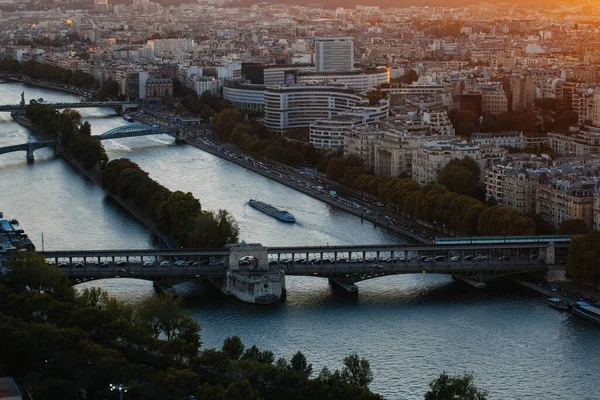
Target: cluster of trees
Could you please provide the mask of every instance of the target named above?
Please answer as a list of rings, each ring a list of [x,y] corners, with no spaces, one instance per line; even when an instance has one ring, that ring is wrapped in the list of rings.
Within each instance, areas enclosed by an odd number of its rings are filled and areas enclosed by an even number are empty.
[[[32,99],[26,110],[26,115],[39,130],[43,130],[47,134],[54,138],[58,138],[59,132],[61,136],[61,143],[65,147],[66,151],[73,155],[87,170],[99,164],[101,167],[109,160],[104,148],[100,141],[94,140],[91,135],[91,126],[87,121],[82,124],[80,112],[70,109],[66,109],[61,112],[48,105],[38,103]]]
[[[284,164],[294,166],[304,163],[312,165],[317,165],[321,160],[323,153],[319,152],[312,144],[307,144],[299,142],[289,142],[284,138],[271,132],[261,123],[254,121],[244,121],[242,115],[238,110],[232,109],[227,109],[215,114],[213,121],[213,128],[218,134],[220,139],[230,141],[238,145],[245,151],[256,157],[269,159]]]
[[[155,222],[160,230],[175,240],[179,245],[190,248],[213,248],[222,247],[229,243],[237,243],[239,231],[236,223],[232,216],[225,210],[220,210],[216,213],[202,210],[200,202],[190,193],[184,193],[180,191],[172,192],[149,177],[147,172],[143,171],[137,164],[128,159],[117,159],[109,162],[103,170],[102,183],[107,190],[125,200],[130,199]]]
[[[189,115],[201,117],[208,120],[211,117],[217,112],[227,109],[233,108],[231,102],[221,98],[208,91],[203,92],[200,96],[192,89],[183,85],[179,80],[175,79],[173,80],[174,90],[174,97],[180,99],[180,106],[177,110],[178,115]],[[163,105],[175,104],[174,99],[163,99]]]
[[[102,84],[97,90],[95,95],[96,99],[100,101],[104,101],[108,99],[116,99],[119,97],[120,87],[118,81],[108,80]]]
[[[452,159],[441,171],[438,181],[452,192],[469,196],[481,200],[485,200],[485,188],[480,182],[481,171],[475,160],[469,157],[465,157],[462,159]]]
[[[449,117],[455,129],[457,135],[469,138],[473,132],[483,132],[523,131],[526,136],[539,136],[551,131],[566,131],[569,127],[578,123],[578,115],[573,111],[559,99],[547,98],[541,99],[536,99],[534,104],[541,112],[539,116],[530,111],[512,111],[504,112],[496,116],[486,116],[481,120],[474,110],[467,109],[450,111]]]
[[[468,195],[450,191],[447,187],[438,183],[432,183],[422,187],[414,181],[406,177],[387,177],[375,176],[365,171],[362,161],[356,157],[342,157],[338,156],[329,160],[326,169],[326,175],[328,179],[338,182],[344,187],[370,195],[387,204],[392,204],[400,211],[407,215],[440,225],[445,225],[446,229],[460,235],[509,235],[534,234],[536,230],[535,222],[532,217],[508,207],[498,206],[487,207],[483,202]],[[443,179],[452,176],[455,165],[453,164],[446,174],[442,174]],[[450,178],[450,185],[461,184],[460,174],[456,179]],[[462,167],[475,176],[467,167]],[[460,165],[464,163],[454,163]]]
[[[27,61],[21,64],[21,72],[26,76],[53,82],[84,88],[93,88],[96,84],[96,80],[94,76],[79,70],[72,71],[72,70],[59,67],[47,64],[40,63],[36,61]]]
[[[587,234],[574,236],[571,240],[569,248],[567,266],[567,275],[569,278],[582,283],[596,286],[600,284],[600,263],[597,262],[600,257],[600,231],[592,230]]]
[[[416,71],[412,69],[408,69],[401,77],[391,79],[391,83],[402,83],[407,84],[409,85],[418,80],[419,77]]]
[[[18,60],[6,59],[0,59],[0,71],[2,72],[9,73],[13,74],[22,72],[21,71],[21,65]]]
[[[199,399],[232,400],[263,399],[382,399],[379,395],[371,393],[367,387],[373,377],[368,362],[355,355],[346,357],[342,371],[329,372],[326,368],[318,377],[311,379],[312,367],[301,353],[296,353],[289,361],[282,357],[276,361],[272,352],[259,350],[256,346],[245,349],[239,338],[227,338],[221,350],[201,349],[200,325],[181,309],[181,300],[170,296],[154,297],[134,306],[112,299],[103,290],[96,288],[75,291],[60,270],[47,266],[42,258],[33,253],[20,253],[18,259],[12,261],[6,278],[0,282],[0,367],[5,373],[29,384],[36,399],[45,400],[55,399],[74,400],[84,397],[93,400],[114,397],[109,384],[123,384],[129,388],[126,396],[137,399],[181,399],[192,395]]]

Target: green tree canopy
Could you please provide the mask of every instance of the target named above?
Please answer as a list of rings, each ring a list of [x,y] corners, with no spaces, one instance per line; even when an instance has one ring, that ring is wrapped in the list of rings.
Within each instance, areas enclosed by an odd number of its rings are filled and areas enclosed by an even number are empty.
[[[452,159],[441,171],[437,181],[453,192],[466,195],[483,201],[484,193],[485,195],[483,186],[480,182],[480,169],[475,160],[470,157],[465,157],[462,159]]]
[[[488,396],[487,391],[478,389],[474,384],[472,375],[466,373],[461,376],[450,376],[444,372],[439,377],[430,383],[430,390],[424,395],[424,400],[487,400]]]
[[[589,232],[589,229],[587,225],[584,220],[578,219],[570,219],[568,220],[563,220],[560,225],[558,232],[560,234],[571,234],[569,235],[585,234]]]

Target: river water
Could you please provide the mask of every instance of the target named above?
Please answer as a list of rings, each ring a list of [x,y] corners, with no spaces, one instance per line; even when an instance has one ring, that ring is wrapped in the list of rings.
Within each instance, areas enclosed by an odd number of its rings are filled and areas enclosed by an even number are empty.
[[[204,347],[219,347],[226,336],[239,335],[247,345],[255,344],[287,358],[300,349],[317,370],[323,367],[340,368],[344,356],[354,351],[370,360],[375,378],[370,388],[391,399],[421,399],[429,382],[444,370],[451,373],[474,372],[478,386],[488,389],[494,399],[597,399],[600,386],[600,331],[597,327],[548,307],[543,297],[511,285],[492,285],[486,290],[477,290],[437,275],[406,275],[375,279],[359,283],[359,294],[355,296],[332,288],[325,279],[293,277],[287,279],[288,296],[284,302],[269,306],[254,306],[226,297],[206,283],[183,284],[179,289],[193,294],[186,298],[185,307],[201,323]],[[240,239],[270,245],[302,245],[395,243],[403,240],[354,217],[226,161],[186,145],[176,145],[168,135],[104,141],[110,158],[127,157],[136,162],[155,179],[172,190],[190,191],[200,199],[204,210],[225,208],[233,214],[240,226]],[[36,150],[36,163],[27,164],[24,152],[0,155],[0,211],[19,220],[39,248],[43,236],[45,249],[149,248],[153,246],[150,236],[140,225],[106,198],[101,190],[83,178],[61,159],[54,158],[51,149]],[[77,96],[18,84],[0,84],[0,104],[17,104],[24,89],[26,100],[41,97],[48,101],[77,101]],[[135,302],[154,294],[150,282],[128,279],[113,279],[84,284],[102,286],[116,296]],[[295,224],[282,224],[247,206],[250,197],[289,209],[299,221]],[[92,109],[81,111],[96,134],[127,123],[109,110]],[[29,132],[12,121],[9,114],[0,114],[0,146],[25,143]]]

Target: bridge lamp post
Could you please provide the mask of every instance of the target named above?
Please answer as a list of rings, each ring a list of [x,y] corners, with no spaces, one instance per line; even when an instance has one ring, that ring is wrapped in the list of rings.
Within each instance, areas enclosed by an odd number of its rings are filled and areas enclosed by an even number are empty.
[[[111,391],[113,391],[118,390],[120,395],[120,400],[123,400],[123,393],[128,392],[126,391],[130,388],[125,386],[124,386],[121,384],[116,385],[110,384],[109,386]]]

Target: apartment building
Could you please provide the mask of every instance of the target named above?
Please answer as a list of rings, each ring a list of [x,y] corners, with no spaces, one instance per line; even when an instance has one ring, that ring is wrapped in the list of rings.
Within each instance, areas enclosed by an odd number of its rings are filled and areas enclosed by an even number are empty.
[[[558,227],[563,220],[574,219],[582,219],[591,230],[593,225],[593,218],[594,198],[597,180],[593,179],[572,181],[573,180],[565,180],[553,179],[548,182],[540,184],[537,189],[536,202],[536,212],[541,215],[543,220]]]
[[[471,142],[483,145],[492,145],[498,147],[509,147],[523,149],[525,146],[525,138],[523,132],[519,131],[503,131],[505,132],[483,133],[473,133],[471,136]]]
[[[452,140],[450,141],[433,141],[422,144],[413,155],[412,168],[412,179],[421,185],[425,185],[433,182],[437,182],[439,174],[444,167],[453,159],[460,159],[467,157],[473,158],[479,166],[481,171],[484,171],[485,162],[481,153],[481,149],[479,145],[470,143],[464,140]]]

